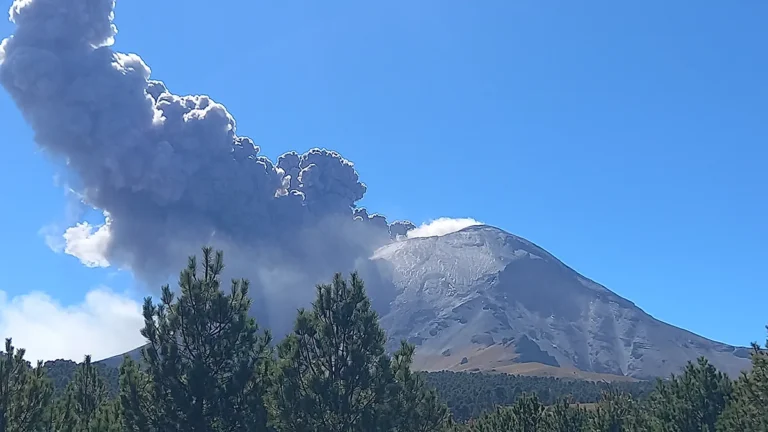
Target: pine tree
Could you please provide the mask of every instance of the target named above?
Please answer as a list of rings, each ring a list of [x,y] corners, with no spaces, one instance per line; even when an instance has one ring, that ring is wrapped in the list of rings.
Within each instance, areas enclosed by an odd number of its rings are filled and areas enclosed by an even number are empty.
[[[48,424],[49,430],[51,432],[78,432],[79,424],[78,419],[75,413],[75,398],[73,392],[67,391],[64,396],[58,399],[53,406]]]
[[[435,391],[426,387],[421,376],[412,372],[411,367],[415,350],[415,346],[402,341],[400,349],[393,355],[392,364],[395,380],[398,385],[395,403],[396,421],[396,430],[404,432],[435,432],[443,430],[450,416],[446,405],[439,400]]]
[[[499,407],[494,411],[481,416],[475,420],[470,420],[464,430],[471,432],[498,432],[517,431],[518,419],[517,419],[514,411],[509,407]]]
[[[107,384],[91,360],[91,356],[86,356],[84,362],[78,365],[73,378],[69,383],[64,395],[52,406],[47,418],[46,430],[58,432],[111,432],[120,430],[121,420],[115,403],[110,398]]]
[[[450,425],[445,431],[456,432],[462,431],[471,432],[543,432],[550,431],[545,407],[535,395],[523,394],[511,407],[498,407],[495,411],[486,414],[475,420],[471,420],[465,425]]]
[[[535,432],[545,427],[546,424],[544,415],[545,408],[536,395],[524,395],[514,403],[512,407],[512,412],[515,419],[514,429],[522,432]]]
[[[124,431],[119,400],[112,399],[100,405],[84,432],[120,432]]]
[[[733,395],[725,411],[718,422],[718,431],[727,432],[733,431],[746,432],[761,432],[768,431],[768,341],[766,341],[766,350],[762,350],[757,344],[753,344],[752,363],[752,369],[748,372],[743,373],[739,380],[735,383]]]
[[[300,309],[293,332],[278,346],[279,357],[276,380],[280,385],[275,388],[273,412],[278,430],[296,432],[337,432],[360,431],[373,432],[390,430],[396,414],[390,411],[396,388],[389,359],[384,350],[385,337],[358,275],[353,273],[349,281],[344,280],[340,274],[336,274],[331,284],[317,286],[317,297],[310,311]]]
[[[138,364],[126,355],[120,368],[120,380],[119,384],[120,390],[118,399],[122,410],[122,419],[125,432],[157,432],[158,419],[152,416],[157,413],[151,397],[152,385],[151,378],[144,372],[140,370]]]
[[[653,430],[661,432],[684,432],[691,431],[714,432],[717,421],[724,409],[732,391],[732,383],[726,375],[719,371],[703,357],[698,359],[697,365],[689,362],[681,376],[673,376],[667,381],[659,381],[658,386],[650,398],[650,407]]]
[[[37,363],[37,367],[33,369],[29,363],[24,359],[25,349],[15,349],[10,338],[6,340],[4,353],[0,354],[0,432],[26,432],[42,428],[45,422],[45,417],[53,391],[51,383],[45,378],[41,361]]]
[[[567,399],[561,399],[552,406],[549,411],[547,417],[547,426],[546,430],[549,432],[579,432],[588,430],[588,421],[589,417],[586,411],[579,407],[572,407]]]
[[[96,417],[98,412],[104,404],[108,403],[108,393],[107,386],[103,379],[99,374],[91,361],[91,355],[86,355],[83,364],[78,366],[78,369],[73,380],[69,385],[70,391],[74,400],[73,408],[75,417],[80,425],[81,430],[88,430],[92,422]]]
[[[649,430],[646,417],[643,413],[639,403],[628,395],[617,391],[604,392],[602,399],[598,404],[596,409],[592,414],[590,423],[592,432],[645,432]]]
[[[268,387],[269,369],[271,357],[269,333],[260,334],[256,323],[249,315],[251,304],[248,294],[250,284],[245,280],[233,280],[228,295],[220,289],[220,280],[224,265],[222,252],[204,248],[200,269],[195,258],[190,256],[188,266],[180,275],[179,282],[180,294],[178,299],[167,285],[162,288],[161,303],[155,306],[150,298],[145,299],[143,310],[145,325],[141,332],[149,344],[142,350],[151,383],[151,405],[136,403],[124,403],[123,408],[133,428],[144,420],[151,421],[150,428],[162,431],[206,432],[229,431],[266,431],[268,418],[264,400]],[[141,385],[141,379],[124,379],[123,395],[132,393],[131,385]]]

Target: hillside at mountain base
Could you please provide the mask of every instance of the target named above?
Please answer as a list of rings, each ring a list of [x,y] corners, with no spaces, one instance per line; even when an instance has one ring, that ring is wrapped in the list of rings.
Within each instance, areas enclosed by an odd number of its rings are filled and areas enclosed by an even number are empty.
[[[703,356],[723,372],[735,376],[750,366],[749,349],[716,342],[657,320],[629,301],[571,269],[545,250],[526,240],[491,226],[479,225],[439,237],[414,238],[398,241],[380,248],[372,258],[394,283],[397,292],[387,312],[382,315],[381,322],[393,347],[403,338],[417,346],[415,367],[427,371],[493,371],[523,374],[598,379],[665,377],[680,372],[687,362]]]

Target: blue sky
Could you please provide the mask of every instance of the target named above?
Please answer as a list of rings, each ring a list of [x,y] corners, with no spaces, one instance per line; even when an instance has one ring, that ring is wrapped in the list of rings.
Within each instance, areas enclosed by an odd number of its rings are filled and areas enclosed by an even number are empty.
[[[393,219],[408,219],[418,223],[441,217],[471,217],[533,240],[582,273],[631,300],[655,317],[720,341],[739,345],[766,338],[768,292],[763,269],[767,261],[768,171],[768,59],[766,55],[768,3],[761,1],[725,2],[498,1],[284,2],[232,1],[214,9],[204,1],[162,2],[117,0],[117,50],[138,53],[175,94],[207,94],[225,105],[238,121],[238,134],[251,136],[271,159],[288,150],[329,147],[353,161],[369,190],[362,204]],[[4,155],[0,160],[0,183],[5,184],[6,208],[0,215],[0,234],[6,242],[0,253],[5,272],[0,328],[12,332],[11,318],[29,309],[30,292],[56,306],[46,316],[62,313],[88,324],[94,315],[85,293],[141,298],[146,292],[126,273],[83,267],[76,258],[51,251],[41,230],[57,233],[84,217],[54,179],[62,169],[44,158],[34,144],[31,131],[6,93],[0,92]],[[13,32],[11,23],[1,22],[0,36]],[[114,307],[119,314],[134,306],[124,302]]]

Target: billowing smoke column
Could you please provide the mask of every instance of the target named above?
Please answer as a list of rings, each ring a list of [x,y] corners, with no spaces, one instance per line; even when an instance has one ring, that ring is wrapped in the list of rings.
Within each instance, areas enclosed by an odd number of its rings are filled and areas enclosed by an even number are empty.
[[[292,316],[296,306],[312,297],[314,283],[328,279],[333,272],[369,266],[366,258],[374,248],[413,227],[407,223],[393,224],[391,232],[385,218],[355,207],[366,191],[352,164],[333,151],[315,149],[303,154],[287,152],[273,164],[250,139],[236,135],[236,123],[225,107],[206,96],[177,96],[161,82],[150,79],[150,70],[138,55],[115,52],[110,48],[117,31],[113,21],[114,0],[15,0],[9,13],[17,28],[15,34],[0,45],[0,80],[34,130],[36,142],[50,154],[65,162],[79,183],[75,188],[86,204],[104,211],[107,218],[96,234],[102,241],[104,261],[131,270],[146,280],[161,279],[178,271],[187,255],[197,252],[204,243],[225,248],[228,266],[254,282],[261,311],[273,311],[270,324],[278,327],[286,323],[274,323],[276,315]]]

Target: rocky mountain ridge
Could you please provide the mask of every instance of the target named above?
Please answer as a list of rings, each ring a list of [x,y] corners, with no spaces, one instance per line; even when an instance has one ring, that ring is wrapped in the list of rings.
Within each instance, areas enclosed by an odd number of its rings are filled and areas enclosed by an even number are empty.
[[[491,370],[505,372],[568,376],[580,373],[607,374],[635,378],[663,377],[680,371],[688,361],[704,356],[725,373],[735,375],[749,367],[749,350],[713,341],[657,320],[632,303],[599,284],[581,275],[538,246],[522,238],[490,226],[477,225],[443,236],[402,240],[379,248],[372,258],[391,278],[397,290],[389,311],[382,316],[381,322],[393,343],[404,338],[417,345],[416,366],[424,370]]]

